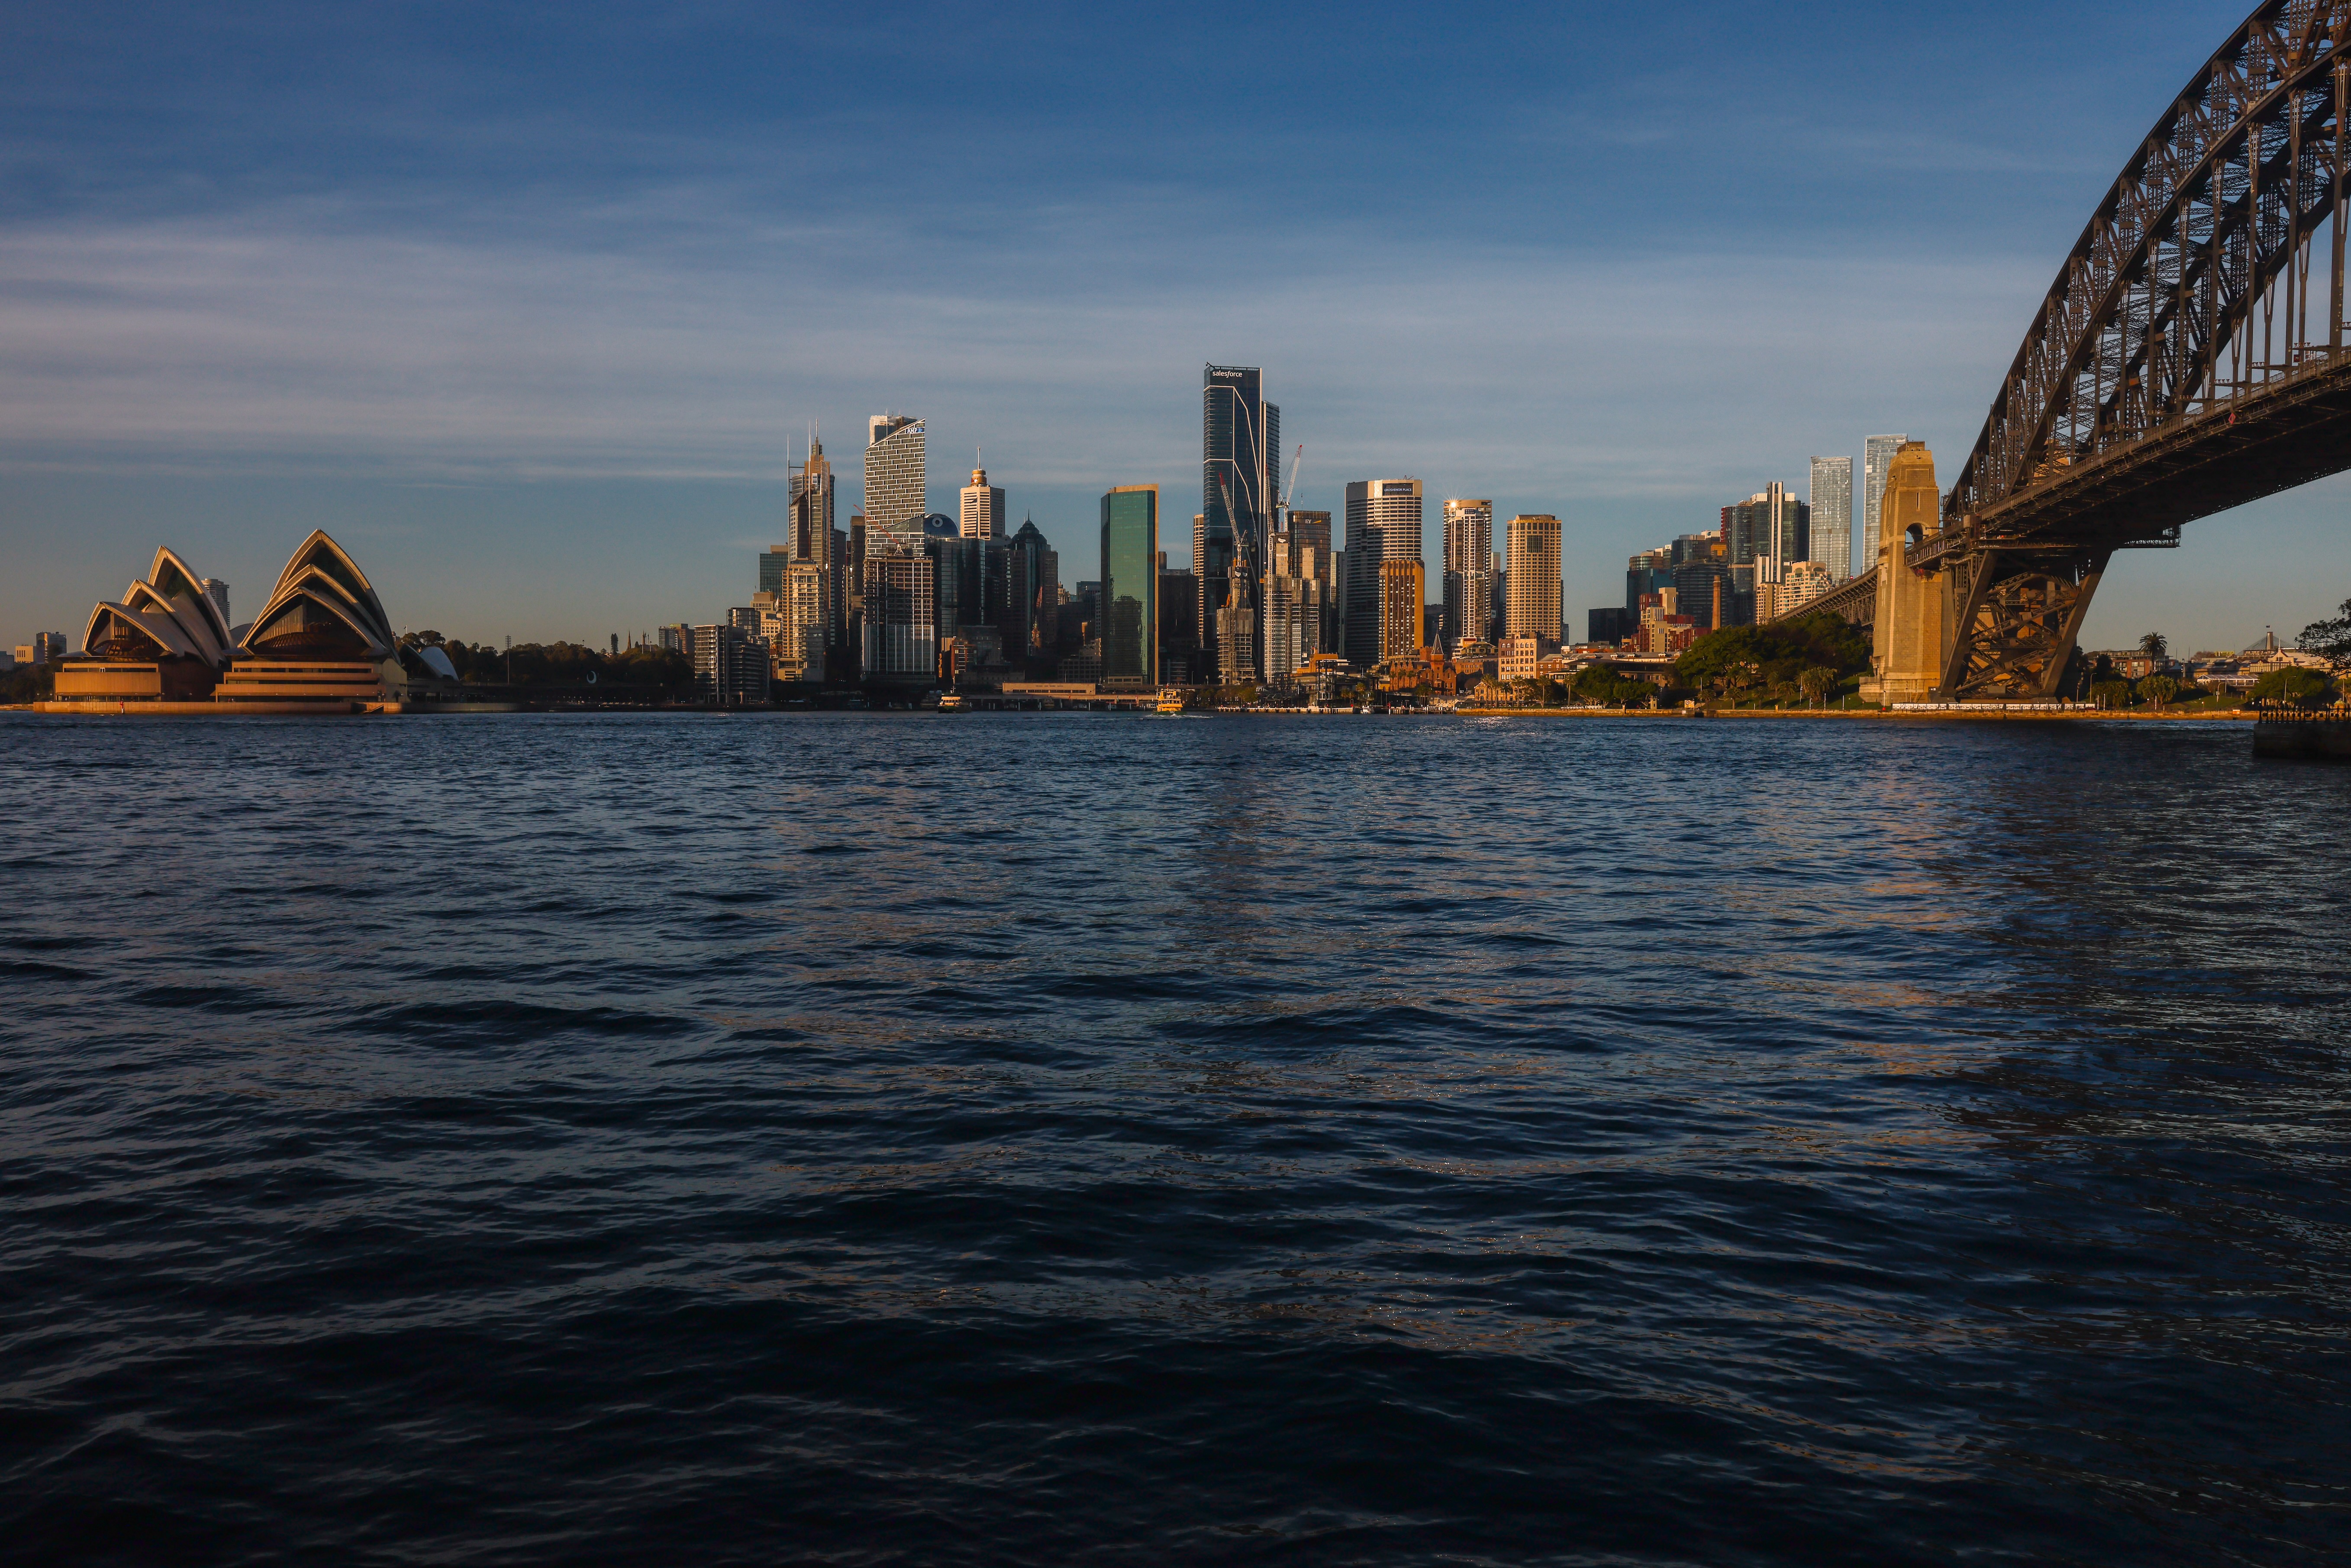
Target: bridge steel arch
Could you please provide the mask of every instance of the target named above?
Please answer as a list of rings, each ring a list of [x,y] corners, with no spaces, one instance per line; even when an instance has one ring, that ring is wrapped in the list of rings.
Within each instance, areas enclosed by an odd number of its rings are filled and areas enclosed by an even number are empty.
[[[2351,467],[2351,355],[2345,352],[2346,204],[2351,174],[2351,0],[2272,0],[2255,9],[2166,108],[2096,208],[2041,304],[1944,507],[1940,530],[1906,549],[1905,570],[1947,574],[1951,636],[1938,692],[1947,699],[2047,696],[2058,690],[2091,596],[2116,549],[2176,547],[2183,523]],[[1875,619],[1876,573],[1844,586],[1823,605],[1859,621]]]

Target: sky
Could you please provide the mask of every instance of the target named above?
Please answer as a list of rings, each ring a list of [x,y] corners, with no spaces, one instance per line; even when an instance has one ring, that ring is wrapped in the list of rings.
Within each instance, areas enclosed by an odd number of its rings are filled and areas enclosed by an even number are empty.
[[[0,642],[81,626],[168,542],[253,612],[302,534],[323,526],[369,570],[396,625],[471,638],[595,640],[716,615],[756,588],[756,551],[780,538],[786,468],[818,428],[855,505],[866,416],[890,410],[928,419],[932,509],[952,513],[974,453],[1060,550],[1066,582],[1096,575],[1098,496],[1113,484],[1164,486],[1175,561],[1188,559],[1204,361],[1260,365],[1301,465],[1292,504],[1337,511],[1348,479],[1420,477],[1434,572],[1445,496],[1562,517],[1569,618],[1622,601],[1625,560],[1777,480],[1802,493],[1812,455],[1854,455],[1879,431],[1928,441],[1948,486],[2056,268],[2140,137],[2244,13],[2227,5],[181,5],[16,0],[0,67]],[[2190,525],[2181,549],[2118,557],[2098,591],[2084,641],[2112,647],[2159,630],[2184,651],[2291,634],[2351,594],[2350,476]]]

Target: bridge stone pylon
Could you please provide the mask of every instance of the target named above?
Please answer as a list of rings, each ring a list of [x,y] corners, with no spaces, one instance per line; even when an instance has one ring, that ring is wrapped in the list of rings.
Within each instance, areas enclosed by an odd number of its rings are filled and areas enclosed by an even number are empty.
[[[1941,501],[1931,452],[1923,442],[1905,442],[1890,463],[1881,502],[1876,602],[1873,621],[1876,679],[1863,690],[1883,703],[1925,700],[1937,695],[1950,645],[1951,581],[1948,572],[1909,566],[1905,556],[1911,547],[1938,537],[1941,531]]]

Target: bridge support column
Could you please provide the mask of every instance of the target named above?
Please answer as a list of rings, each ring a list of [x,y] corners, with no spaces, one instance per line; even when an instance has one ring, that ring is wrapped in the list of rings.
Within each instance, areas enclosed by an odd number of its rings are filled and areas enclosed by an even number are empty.
[[[1912,569],[1905,557],[1908,546],[1940,534],[1940,505],[1932,455],[1923,442],[1906,442],[1889,464],[1880,507],[1878,597],[1874,620],[1875,680],[1864,684],[1863,694],[1885,704],[1931,699],[1941,683],[1952,622],[1951,573],[1935,569]]]
[[[1952,569],[1957,612],[1938,690],[1944,701],[2045,700],[2054,696],[2107,559],[2107,552],[2004,550],[1994,547],[1981,550]]]

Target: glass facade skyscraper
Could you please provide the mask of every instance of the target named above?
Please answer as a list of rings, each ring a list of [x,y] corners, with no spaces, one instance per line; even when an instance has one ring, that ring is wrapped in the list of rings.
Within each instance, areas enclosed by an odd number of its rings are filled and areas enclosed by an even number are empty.
[[[1227,603],[1237,556],[1249,564],[1241,572],[1242,602],[1254,612],[1255,577],[1262,573],[1272,510],[1280,497],[1280,408],[1264,401],[1261,371],[1256,367],[1205,365],[1203,394],[1203,504],[1196,566],[1206,615]],[[1247,679],[1256,672],[1219,672],[1228,678]],[[1204,624],[1203,643],[1214,642]]]
[[[1896,454],[1908,438],[1902,434],[1877,434],[1865,437],[1864,461],[1864,520],[1861,560],[1865,570],[1876,566],[1881,502],[1889,466]]]
[[[1852,494],[1853,459],[1849,456],[1830,458],[1815,456],[1811,459],[1810,491],[1812,559],[1829,572],[1834,581],[1841,581],[1852,576]]]
[[[1158,486],[1153,486],[1115,487],[1102,497],[1101,598],[1102,681],[1107,685],[1152,686],[1158,685]]]
[[[869,423],[869,444],[864,454],[865,488],[863,514],[867,551],[873,551],[885,538],[904,540],[907,549],[918,549],[926,508],[925,423],[911,416],[873,416]]]

